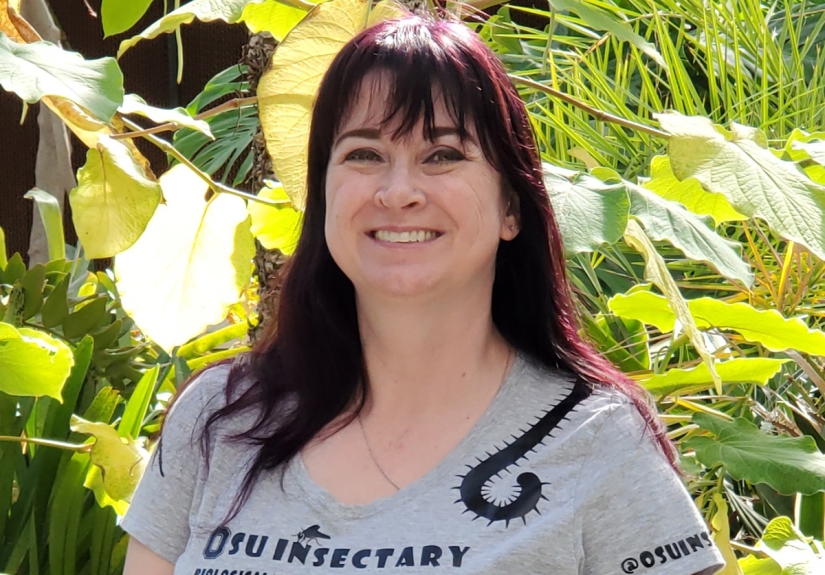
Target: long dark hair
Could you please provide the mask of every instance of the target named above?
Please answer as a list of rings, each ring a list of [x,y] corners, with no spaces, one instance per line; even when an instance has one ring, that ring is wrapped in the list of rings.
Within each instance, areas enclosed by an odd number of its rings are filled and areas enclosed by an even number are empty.
[[[542,177],[542,170],[526,109],[500,62],[477,35],[459,22],[411,17],[370,27],[348,43],[334,59],[321,84],[314,107],[309,141],[307,198],[302,235],[287,268],[280,294],[277,319],[246,359],[231,370],[226,388],[226,406],[207,417],[201,444],[208,454],[211,430],[220,421],[247,410],[255,410],[259,417],[252,428],[234,437],[258,448],[229,516],[234,516],[248,497],[257,479],[267,470],[281,469],[313,438],[348,409],[359,411],[366,395],[365,372],[353,285],[333,260],[325,240],[325,177],[334,138],[368,72],[382,73],[382,85],[389,87],[384,124],[395,126],[394,137],[409,133],[422,120],[427,138],[434,128],[434,86],[462,134],[468,125],[474,126],[487,159],[501,173],[507,192],[518,197],[520,232],[515,239],[498,246],[491,315],[497,329],[511,346],[548,367],[573,372],[592,384],[620,390],[634,402],[673,467],[677,456],[644,392],[579,337],[560,237]]]

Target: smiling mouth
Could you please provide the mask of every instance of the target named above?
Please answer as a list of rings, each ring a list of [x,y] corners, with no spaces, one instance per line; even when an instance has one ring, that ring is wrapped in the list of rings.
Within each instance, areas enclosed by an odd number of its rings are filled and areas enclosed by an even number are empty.
[[[418,243],[430,241],[443,234],[430,230],[420,230],[397,232],[386,230],[377,230],[369,233],[369,235],[378,241],[392,243]]]

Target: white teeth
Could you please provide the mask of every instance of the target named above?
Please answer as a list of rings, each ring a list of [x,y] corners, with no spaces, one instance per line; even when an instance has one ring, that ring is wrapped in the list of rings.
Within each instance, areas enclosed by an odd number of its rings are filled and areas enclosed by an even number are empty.
[[[380,241],[395,243],[411,243],[427,241],[436,238],[437,236],[436,232],[422,230],[407,232],[395,232],[383,230],[379,230],[375,232],[375,237]]]

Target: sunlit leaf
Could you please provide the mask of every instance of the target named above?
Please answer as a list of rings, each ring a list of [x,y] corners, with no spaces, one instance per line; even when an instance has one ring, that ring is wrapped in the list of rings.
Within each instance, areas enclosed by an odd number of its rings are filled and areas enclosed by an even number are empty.
[[[160,179],[166,203],[158,207],[143,236],[130,248],[115,258],[115,273],[123,307],[145,334],[166,350],[182,344],[203,332],[207,326],[218,323],[224,319],[227,307],[237,302],[241,292],[250,279],[254,244],[249,228],[249,220],[244,200],[221,193],[206,201],[207,185],[183,164],[173,168]]]
[[[577,253],[593,251],[603,244],[612,244],[621,239],[627,224],[630,203],[623,183],[609,184],[589,174],[575,172],[544,163],[544,181],[551,200],[564,245],[565,253],[569,257]]]
[[[280,184],[269,184],[259,192],[259,197],[282,202],[277,208],[256,202],[249,202],[247,208],[251,218],[251,232],[266,249],[277,249],[287,255],[291,255],[295,249],[301,232],[302,213],[294,209],[288,197]]]
[[[62,97],[80,106],[102,122],[109,122],[124,99],[123,77],[117,62],[111,58],[103,58],[96,60],[86,60],[79,54],[62,49],[48,42],[38,42],[30,44],[18,44],[0,32],[0,84],[8,91],[14,92],[27,103],[32,104],[48,96]]]
[[[264,31],[270,33],[276,41],[282,41],[292,29],[296,25],[306,16],[307,11],[286,4],[277,0],[267,0],[263,2],[246,5],[239,20],[245,24],[254,35]]]
[[[651,178],[643,182],[643,187],[652,191],[666,200],[674,201],[683,205],[694,214],[711,216],[717,225],[727,221],[735,221],[748,219],[733,208],[722,193],[711,193],[704,190],[698,180],[694,178],[688,178],[681,181],[675,177],[670,166],[670,159],[666,156],[654,156],[651,161]]]
[[[214,139],[207,122],[203,120],[195,120],[184,108],[166,109],[158,108],[147,104],[143,99],[136,95],[132,94],[127,94],[124,98],[123,104],[119,109],[120,113],[125,115],[136,114],[147,118],[158,124],[170,123],[180,128],[188,128],[194,130],[203,134],[211,139]]]
[[[647,189],[627,182],[630,201],[630,213],[641,221],[649,237],[659,241],[666,240],[682,251],[690,259],[709,263],[727,278],[736,280],[747,286],[752,285],[754,277],[749,265],[742,260],[742,246],[738,243],[724,239],[715,232],[703,221],[680,204],[673,201],[665,200]]]
[[[713,538],[716,545],[721,553],[726,565],[717,575],[742,575],[741,571],[737,562],[736,556],[730,544],[730,529],[728,517],[728,507],[726,502],[721,494],[717,492],[713,496],[713,501],[716,506],[716,512],[711,519],[710,523],[713,533]]]
[[[49,261],[60,260],[65,258],[65,243],[62,219],[62,212],[59,204],[56,198],[48,192],[35,188],[25,194],[24,197],[33,200],[37,206],[39,214],[41,218],[46,237],[49,257]]]
[[[335,56],[346,43],[369,24],[397,13],[379,3],[370,14],[367,0],[332,0],[315,6],[307,15],[287,36],[274,53],[270,66],[261,79],[258,88],[259,114],[274,172],[297,209],[303,210],[306,193],[307,152],[311,109],[322,77]]]
[[[811,494],[825,490],[825,455],[819,452],[813,438],[809,436],[793,437],[770,435],[759,430],[756,425],[742,418],[729,421],[703,413],[695,413],[692,421],[709,432],[712,436],[698,436],[690,438],[683,443],[686,448],[694,450],[699,461],[708,468],[723,465],[734,480],[745,480],[752,484],[765,483],[781,494],[788,495],[796,493]]]
[[[102,0],[101,9],[101,19],[105,37],[107,37],[125,32],[134,26],[143,16],[151,5],[153,0]]]
[[[670,307],[681,322],[682,328],[697,352],[707,366],[715,384],[716,392],[721,393],[721,379],[714,369],[714,358],[706,348],[702,334],[697,328],[688,306],[663,259],[658,253],[650,240],[637,222],[631,218],[628,223],[624,236],[626,243],[642,254],[645,260],[645,277],[658,286],[660,290],[664,293]]]
[[[825,187],[814,182],[794,163],[778,159],[766,146],[765,136],[759,131],[736,124],[731,124],[731,131],[727,131],[703,117],[687,117],[675,112],[656,116],[663,127],[672,134],[668,146],[673,173],[680,179],[695,177],[707,191],[725,194],[734,208],[745,216],[762,218],[784,238],[804,245],[821,258],[825,258]]]
[[[781,567],[772,558],[758,558],[753,555],[748,555],[747,557],[739,559],[738,562],[743,575],[784,575]]]
[[[71,429],[76,432],[94,436],[96,440],[91,449],[90,455],[92,463],[101,469],[103,486],[107,495],[116,501],[129,501],[142,475],[148,461],[149,454],[136,440],[121,437],[113,427],[105,423],[86,421],[76,416],[72,416]]]
[[[715,385],[706,363],[701,363],[694,367],[686,369],[676,368],[671,369],[661,374],[655,374],[646,379],[639,380],[640,384],[657,397],[671,394],[675,392],[690,393],[711,388]],[[725,384],[742,384],[749,383],[763,385],[780,370],[783,364],[790,360],[784,359],[739,357],[724,361],[715,363],[716,371]]]
[[[757,544],[757,549],[761,550],[778,564],[782,569],[782,575],[820,575],[825,572],[825,557],[816,554],[804,535],[794,526],[790,518],[786,517],[776,517],[769,522],[764,531],[760,540]]]
[[[0,392],[17,396],[50,396],[62,402],[61,391],[74,363],[74,359],[70,348],[63,342],[43,332],[27,328],[16,328],[7,323],[0,322]]]
[[[772,351],[783,351],[787,349],[794,349],[808,354],[820,356],[825,355],[825,332],[810,329],[802,318],[785,318],[775,309],[759,310],[743,302],[729,303],[713,298],[704,297],[686,301],[698,329],[721,329],[735,331],[748,341],[759,343]],[[608,303],[609,309],[618,316],[630,319],[636,319],[653,326],[665,333],[673,330],[676,318],[665,298],[651,292],[642,290],[629,294],[619,294],[610,299]]]
[[[89,259],[110,257],[130,247],[141,235],[160,202],[161,190],[156,180],[136,161],[129,148],[119,141],[102,136],[96,148],[87,150],[87,163],[78,171],[78,187],[72,190],[69,197],[72,209],[73,220],[78,235]]]
[[[164,34],[173,32],[181,26],[192,22],[196,19],[202,22],[210,22],[220,20],[229,23],[234,23],[239,20],[246,5],[252,3],[260,2],[264,0],[193,0],[167,14],[137,35],[121,42],[117,57],[119,58],[129,49],[144,39],[152,39]]]

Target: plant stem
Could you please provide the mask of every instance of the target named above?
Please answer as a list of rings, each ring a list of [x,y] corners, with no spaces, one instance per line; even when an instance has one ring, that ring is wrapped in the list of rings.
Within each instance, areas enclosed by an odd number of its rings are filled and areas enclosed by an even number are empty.
[[[216,193],[224,193],[242,198],[249,201],[252,201],[275,207],[286,205],[290,203],[286,200],[279,201],[262,198],[258,196],[232,188],[214,180],[207,174],[201,170],[193,163],[168,142],[152,134],[143,134],[142,137],[146,139],[179,162],[185,165],[207,184],[212,191]],[[124,117],[123,122],[131,128],[137,125]]]
[[[20,443],[29,443],[42,446],[51,447],[82,453],[89,452],[92,448],[93,444],[72,444],[58,441],[43,439],[23,437],[7,436],[0,435],[0,441]]]
[[[217,115],[224,112],[256,104],[258,100],[256,95],[251,97],[238,98],[225,102],[216,107],[203,112],[194,116],[194,120],[203,120]],[[179,127],[173,123],[165,123],[150,128],[119,134],[115,134],[111,136],[114,139],[126,139],[140,137],[149,134],[155,134],[175,130]]]
[[[510,79],[517,83],[534,89],[549,95],[581,109],[601,121],[613,123],[657,137],[665,139],[669,139],[672,136],[667,132],[614,115],[597,109],[576,99],[565,93],[549,87],[535,81],[512,74],[509,74]]]

